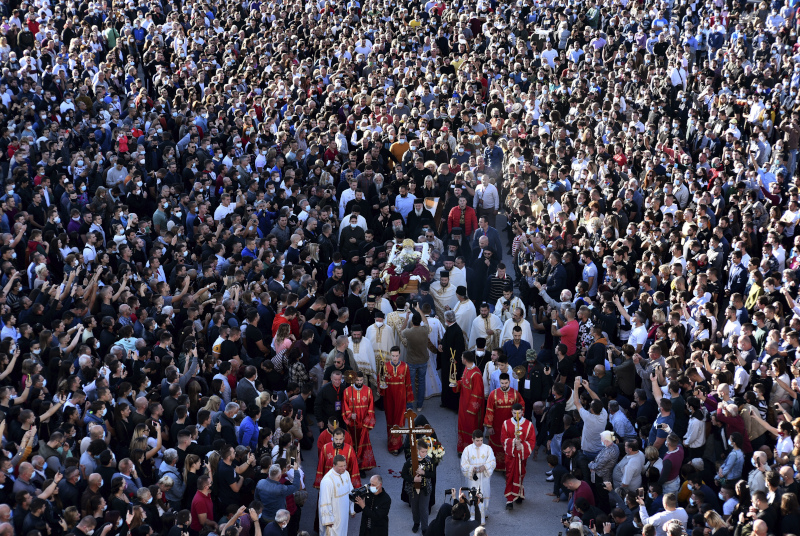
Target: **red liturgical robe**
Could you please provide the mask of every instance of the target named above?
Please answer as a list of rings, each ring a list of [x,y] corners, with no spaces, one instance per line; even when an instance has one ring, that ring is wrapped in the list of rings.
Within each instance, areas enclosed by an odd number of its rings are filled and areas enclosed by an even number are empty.
[[[348,427],[354,440],[353,446],[356,451],[357,459],[360,470],[367,470],[377,467],[371,443],[370,432],[374,427],[375,423],[374,403],[371,389],[365,385],[359,389],[352,384],[345,389],[343,418]],[[351,418],[354,413],[355,419]]]
[[[487,400],[486,412],[484,422],[484,426],[488,428],[492,428],[494,433],[489,437],[489,444],[492,449],[496,459],[496,470],[501,471],[505,471],[505,458],[504,447],[502,441],[502,427],[504,422],[512,417],[512,406],[518,403],[524,406],[524,402],[519,392],[513,388],[509,387],[508,391],[504,393],[500,388],[496,389],[491,392]]]
[[[504,495],[509,502],[519,498],[525,498],[523,482],[526,472],[526,464],[535,447],[536,439],[534,426],[529,420],[522,418],[519,428],[520,432],[520,447],[515,446],[516,428],[516,421],[509,419],[503,423],[501,438],[504,446],[506,469],[505,475],[506,483]]]
[[[480,370],[476,365],[464,371],[462,377],[453,389],[456,393],[460,393],[458,420],[458,433],[457,450],[459,455],[468,445],[472,444],[472,435],[475,430],[482,428],[485,403],[484,395],[483,380]]]

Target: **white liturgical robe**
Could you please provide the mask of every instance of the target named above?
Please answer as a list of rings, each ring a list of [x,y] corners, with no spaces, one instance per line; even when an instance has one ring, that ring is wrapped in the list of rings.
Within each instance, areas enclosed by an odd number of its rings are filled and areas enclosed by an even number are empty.
[[[532,331],[529,322],[525,319],[517,323],[512,319],[510,319],[505,322],[501,335],[501,347],[508,341],[513,339],[513,328],[518,325],[522,328],[522,340],[527,342],[533,347]]]
[[[390,358],[390,349],[397,344],[394,330],[383,322],[379,325],[376,323],[368,327],[366,331],[365,338],[369,340],[375,355],[375,362],[377,366],[378,351],[383,359],[388,361]]]
[[[349,347],[353,353],[355,359],[358,364],[359,370],[363,372],[367,375],[376,376],[376,364],[374,351],[370,339],[363,336],[358,343],[354,343],[352,335],[349,342]]]
[[[456,294],[456,286],[449,284],[443,288],[440,282],[436,281],[430,285],[430,293],[434,300],[437,316],[442,322],[444,317],[443,315],[447,308],[454,309],[458,301]]]
[[[354,508],[355,504],[349,500],[348,495],[353,488],[350,474],[346,471],[340,475],[332,468],[323,478],[320,485],[319,502],[320,536],[347,536],[350,515],[355,513]]]
[[[477,448],[474,444],[470,444],[463,451],[460,462],[462,475],[465,477],[464,486],[469,488],[476,487],[484,497],[481,507],[481,516],[485,519],[485,512],[488,512],[490,495],[491,495],[490,486],[491,477],[496,467],[496,459],[491,447],[485,443]],[[483,470],[477,469],[483,466]]]
[[[468,343],[467,350],[473,351],[476,347],[476,340],[479,338],[486,338],[486,352],[500,347],[500,333],[503,327],[501,320],[495,314],[489,313],[486,319],[479,315],[473,320]]]
[[[473,321],[477,315],[474,303],[470,300],[466,300],[458,303],[453,309],[456,316],[456,322],[461,328],[465,338],[465,344],[469,342],[470,333]]]

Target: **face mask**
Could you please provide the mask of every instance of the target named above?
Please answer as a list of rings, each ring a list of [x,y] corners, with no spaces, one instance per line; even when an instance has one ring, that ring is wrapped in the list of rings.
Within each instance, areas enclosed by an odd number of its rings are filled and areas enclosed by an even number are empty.
[[[100,348],[100,343],[98,342],[95,343],[95,348],[98,349]]]
[[[376,321],[375,324],[376,327],[381,327],[383,326],[383,322],[381,321]]]
[[[485,355],[485,351],[477,351],[477,349],[475,353],[477,357],[478,356],[482,356]]]
[[[378,488],[375,486],[370,486],[369,489],[371,493],[376,494],[378,492]]]
[[[84,165],[84,161],[83,160],[79,160],[78,159],[77,164],[79,167]]]
[[[31,350],[31,352],[35,355],[39,355],[41,353],[41,349],[37,349],[35,350]]]

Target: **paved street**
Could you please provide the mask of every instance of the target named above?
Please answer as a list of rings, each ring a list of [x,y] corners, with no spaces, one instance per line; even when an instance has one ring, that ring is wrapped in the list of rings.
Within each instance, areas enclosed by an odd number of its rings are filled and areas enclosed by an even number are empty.
[[[486,528],[490,535],[500,534],[508,530],[518,531],[523,527],[536,528],[536,536],[555,536],[564,530],[560,522],[561,514],[565,513],[566,503],[554,503],[547,493],[552,491],[552,484],[545,481],[545,473],[547,469],[545,450],[541,447],[537,461],[528,460],[525,483],[526,501],[510,512],[506,512],[503,491],[505,486],[504,473],[497,472],[492,476],[489,515]],[[383,411],[376,411],[377,423],[371,435],[372,442],[378,466],[367,475],[379,474],[383,477],[385,488],[392,498],[390,521],[390,534],[412,534],[411,508],[400,500],[402,481],[399,476],[404,460],[402,454],[396,457],[388,453],[385,417]],[[456,452],[456,429],[457,413],[439,407],[439,396],[426,400],[422,413],[427,417],[447,452],[437,471],[436,500],[431,516],[431,521],[444,501],[444,490],[465,485],[460,471],[459,458]],[[317,456],[316,448],[303,453],[305,457],[303,465],[306,476],[305,481],[310,490],[310,495],[304,510],[317,508],[317,491],[311,488],[316,470]],[[300,528],[313,534],[314,511],[305,511]],[[350,521],[349,536],[359,534],[360,514]],[[534,348],[539,348],[544,337],[534,331]],[[498,231],[505,226],[505,217],[499,216],[498,221]],[[511,267],[511,257],[504,254],[504,262]],[[500,232],[506,249],[505,233]]]
[[[565,512],[566,503],[555,504],[546,494],[552,490],[552,484],[545,482],[544,473],[547,469],[543,447],[536,462],[528,461],[528,473],[525,480],[526,501],[510,512],[505,511],[505,502],[502,496],[504,488],[504,474],[496,472],[492,478],[492,496],[486,530],[492,535],[501,534],[506,530],[519,530],[522,526],[536,527],[536,536],[555,536],[564,529],[560,524],[560,515]],[[371,436],[378,466],[367,474],[382,474],[386,489],[392,498],[392,507],[390,515],[391,534],[411,534],[411,511],[409,506],[400,500],[402,480],[398,477],[404,461],[402,454],[396,457],[388,453],[384,414],[378,410],[376,427]],[[456,452],[456,413],[439,407],[439,398],[435,397],[426,401],[423,413],[430,421],[447,452],[437,471],[437,496],[431,520],[444,500],[444,490],[465,485],[459,467],[459,458]],[[312,485],[316,468],[316,449],[305,453],[304,467],[307,487]],[[313,534],[313,512],[304,512],[301,528]],[[356,516],[350,523],[349,536],[358,535],[360,516]],[[306,508],[316,508],[317,500],[316,490],[311,489]]]

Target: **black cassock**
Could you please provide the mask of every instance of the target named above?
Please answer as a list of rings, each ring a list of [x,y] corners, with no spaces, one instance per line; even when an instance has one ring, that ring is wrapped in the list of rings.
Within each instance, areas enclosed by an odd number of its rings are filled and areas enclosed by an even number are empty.
[[[462,354],[465,350],[465,342],[463,332],[460,326],[456,322],[451,326],[447,327],[441,343],[444,351],[438,355],[438,363],[442,384],[442,389],[441,402],[442,406],[457,412],[459,409],[459,393],[455,393],[449,385],[451,350],[455,352],[455,359],[457,367],[457,378],[461,378],[464,368],[461,360]]]

